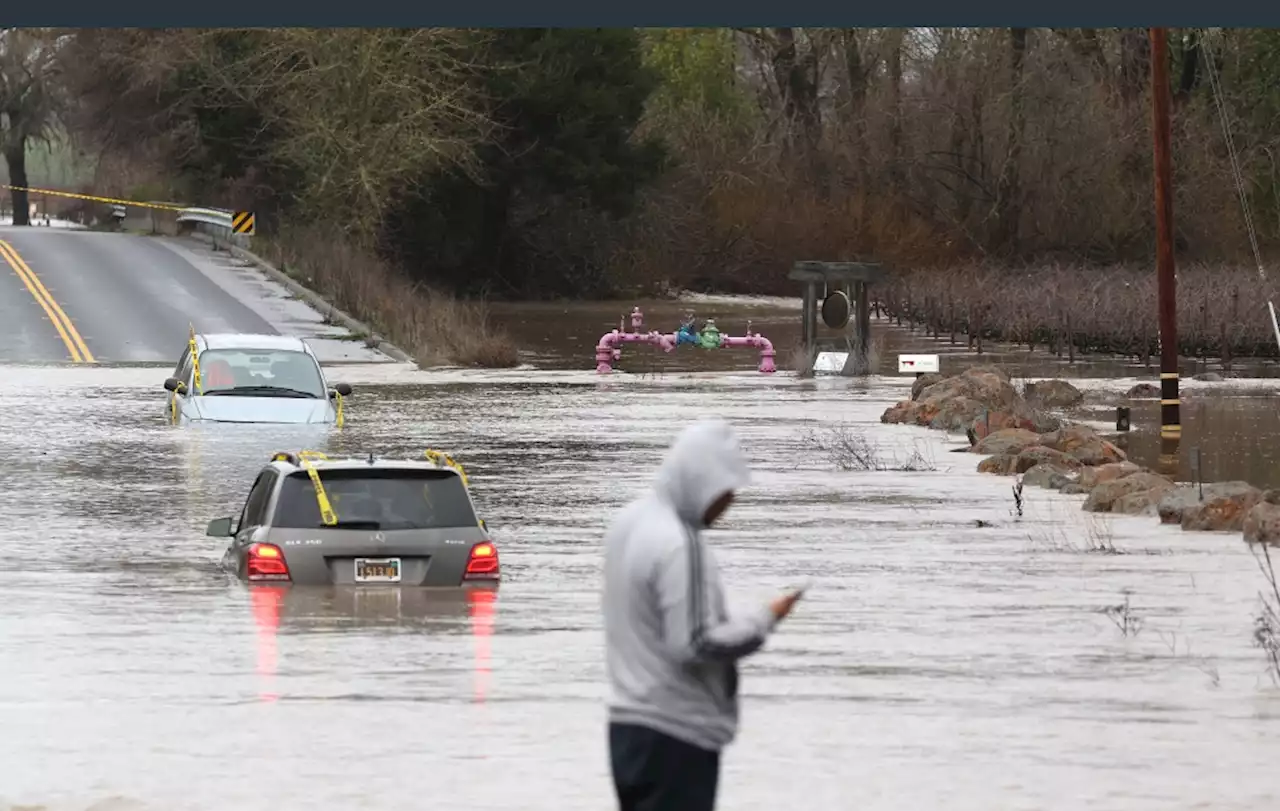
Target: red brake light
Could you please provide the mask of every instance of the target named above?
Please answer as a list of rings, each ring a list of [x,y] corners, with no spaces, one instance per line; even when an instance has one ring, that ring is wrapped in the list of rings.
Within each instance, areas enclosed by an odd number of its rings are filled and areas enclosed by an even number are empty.
[[[251,581],[290,581],[291,577],[281,549],[273,544],[259,543],[254,543],[247,549],[246,569],[247,579]]]
[[[500,567],[497,549],[493,543],[485,541],[474,545],[471,549],[464,576],[468,580],[495,580],[499,578]]]

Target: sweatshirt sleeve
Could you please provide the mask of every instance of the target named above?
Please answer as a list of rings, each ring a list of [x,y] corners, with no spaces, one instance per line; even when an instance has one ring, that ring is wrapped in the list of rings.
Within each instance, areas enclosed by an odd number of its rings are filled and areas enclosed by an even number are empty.
[[[759,650],[777,622],[770,607],[765,604],[756,610],[730,616],[722,621],[717,618],[708,599],[706,576],[697,542],[686,537],[683,542],[675,545],[657,561],[654,585],[662,618],[664,640],[670,651],[681,662],[690,663],[702,661],[731,661],[743,658]]]

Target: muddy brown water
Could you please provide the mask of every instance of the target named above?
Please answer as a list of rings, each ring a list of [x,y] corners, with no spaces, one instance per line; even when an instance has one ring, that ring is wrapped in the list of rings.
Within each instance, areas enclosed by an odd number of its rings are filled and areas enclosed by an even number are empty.
[[[1261,578],[1239,536],[1178,532],[1135,518],[1085,520],[1077,498],[1031,490],[1018,518],[1006,479],[978,476],[955,438],[877,422],[908,382],[894,377],[804,380],[756,375],[753,353],[676,353],[603,381],[591,373],[593,342],[625,306],[546,307],[508,319],[518,336],[544,336],[529,371],[420,373],[384,368],[341,370],[357,387],[345,431],[223,425],[179,430],[163,424],[162,369],[7,367],[0,395],[0,556],[0,809],[405,809],[433,805],[474,809],[611,809],[606,760],[598,586],[600,533],[611,512],[643,488],[677,426],[703,413],[727,416],[738,426],[755,470],[754,481],[714,538],[735,601],[760,600],[804,578],[814,585],[795,615],[744,672],[743,734],[726,756],[720,807],[729,811],[785,808],[1140,809],[1275,809],[1280,793],[1271,775],[1280,747],[1280,701],[1249,638]],[[249,590],[216,571],[222,544],[202,534],[208,519],[237,512],[251,478],[273,450],[294,447],[394,456],[443,447],[467,464],[479,506],[499,542],[506,580],[493,601],[411,593]],[[1267,469],[1276,420],[1271,395],[1214,398],[1205,386],[1203,412],[1188,406],[1188,434],[1221,447],[1212,468],[1228,479]],[[844,472],[809,440],[837,423],[871,438],[887,460],[918,450],[936,469],[919,472]],[[747,311],[766,335],[795,317],[789,310],[698,304],[725,332],[740,333]],[[1100,363],[1087,372],[1096,417],[1110,407],[1107,384],[1143,373]],[[881,329],[882,358],[932,342]],[[1127,635],[1102,610],[1125,602],[1141,631]],[[1127,555],[1078,552],[1102,535]]]

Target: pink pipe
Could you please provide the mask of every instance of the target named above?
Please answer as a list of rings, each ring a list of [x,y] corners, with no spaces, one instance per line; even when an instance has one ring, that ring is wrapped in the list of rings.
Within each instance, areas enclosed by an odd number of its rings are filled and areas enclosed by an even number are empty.
[[[676,337],[674,333],[666,334],[653,331],[646,333],[630,333],[614,330],[601,336],[596,348],[597,374],[609,374],[612,370],[612,363],[620,358],[621,353],[620,346],[624,344],[640,343],[658,346],[668,353],[676,349]],[[743,337],[722,336],[721,343],[722,347],[743,347],[758,348],[760,352],[760,363],[758,371],[764,374],[773,374],[776,370],[774,358],[776,353],[771,342],[762,335],[751,333]]]
[[[642,343],[658,346],[668,353],[674,351],[676,344],[674,334],[664,334],[653,331],[646,333],[628,333],[615,330],[600,337],[596,350],[597,373],[606,374],[612,372],[611,363],[620,358],[621,352],[619,347],[623,344],[634,343]]]
[[[765,374],[773,374],[776,370],[774,359],[776,355],[773,345],[768,339],[758,334],[750,333],[744,337],[722,336],[721,347],[748,347],[760,349],[760,363],[758,371]]]

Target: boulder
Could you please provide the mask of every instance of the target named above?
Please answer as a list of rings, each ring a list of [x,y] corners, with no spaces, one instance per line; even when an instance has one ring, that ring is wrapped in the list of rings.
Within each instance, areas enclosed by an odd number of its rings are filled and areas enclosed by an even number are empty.
[[[916,402],[909,400],[903,400],[887,409],[881,416],[881,423],[922,425],[926,427],[937,413],[937,404]]]
[[[1043,462],[1029,469],[1024,475],[1022,480],[1025,485],[1035,486],[1050,489],[1060,489],[1073,481],[1070,468],[1050,462]]]
[[[1194,380],[1202,382],[1222,382],[1224,379],[1223,375],[1213,372],[1206,372],[1192,376]]]
[[[1181,520],[1182,530],[1207,531],[1242,531],[1246,514],[1262,501],[1263,495],[1261,490],[1246,485],[1232,492],[1216,494],[1211,498],[1207,492],[1205,500],[1183,510]]]
[[[1127,399],[1159,399],[1161,395],[1160,387],[1153,384],[1147,383],[1141,383],[1132,387],[1126,394]]]
[[[1088,495],[1093,488],[1084,486],[1078,480],[1067,483],[1059,491],[1065,495]]]
[[[1050,448],[1042,446],[1032,446],[1022,450],[1015,456],[1014,473],[1024,473],[1041,464],[1050,464],[1066,469],[1077,469],[1081,467],[1080,463],[1072,457]]]
[[[965,431],[988,412],[987,407],[980,401],[963,396],[953,397],[936,401],[936,411],[928,424],[931,428],[952,432]]]
[[[972,428],[976,420],[990,412],[995,418],[997,424],[1006,427],[1031,424],[1035,414],[1004,375],[997,370],[974,368],[954,376],[941,379],[914,392],[914,399],[902,401],[886,410],[881,418],[881,422],[921,425],[949,431],[961,432]]]
[[[1033,425],[1032,429],[1041,434],[1055,431],[1061,428],[1063,424],[1062,420],[1056,416],[1047,412],[1039,411],[1035,411],[1032,420]]]
[[[1083,505],[1083,510],[1091,512],[1111,512],[1116,501],[1126,496],[1139,493],[1148,494],[1154,503],[1166,491],[1174,487],[1174,483],[1166,477],[1146,471],[1140,471],[1121,478],[1103,482],[1093,487]]]
[[[1110,512],[1129,515],[1156,515],[1156,507],[1162,491],[1158,489],[1146,490],[1128,494],[1116,499],[1112,504]]]
[[[1005,376],[989,370],[969,369],[959,375],[947,378],[921,390],[919,401],[947,401],[962,397],[979,402],[992,412],[1004,412],[1016,417],[1029,418],[1033,416],[1030,408]]]
[[[1016,417],[1004,412],[996,412],[986,411],[976,418],[970,427],[976,438],[981,439],[994,432],[1007,429],[1020,429],[1037,433],[1034,420]]]
[[[1026,448],[1039,444],[1040,436],[1033,431],[1021,428],[1005,428],[1000,430],[995,430],[981,438],[979,442],[969,448],[970,452],[982,454],[998,454],[1011,453],[1015,454]]]
[[[1042,435],[1041,444],[1076,458],[1084,465],[1094,466],[1126,460],[1126,454],[1114,445],[1098,436],[1096,432],[1084,425],[1068,425],[1055,431]]]
[[[918,400],[922,391],[926,388],[940,382],[944,379],[942,375],[935,373],[927,373],[920,376],[913,382],[911,390],[911,400],[914,401]]]
[[[1251,493],[1258,492],[1258,497],[1254,501],[1262,500],[1262,493],[1244,481],[1206,483],[1202,488],[1197,486],[1184,484],[1166,492],[1157,506],[1161,524],[1183,524],[1184,513],[1202,504],[1200,493],[1203,488],[1204,502],[1222,498],[1232,498],[1249,497]]]
[[[1089,467],[1082,470],[1079,477],[1079,481],[1082,486],[1090,489],[1100,483],[1121,478],[1143,470],[1139,465],[1128,461],[1124,461]]]
[[[1268,498],[1276,491],[1267,491],[1267,495],[1246,514],[1242,527],[1244,540],[1249,543],[1258,543],[1272,545],[1280,545],[1280,505]]]
[[[964,373],[977,373],[994,375],[1001,378],[1007,382],[1011,381],[1010,375],[1003,369],[998,366],[991,364],[980,364],[967,368]]]
[[[1079,404],[1084,398],[1083,393],[1067,381],[1054,379],[1025,384],[1024,395],[1028,402],[1040,407],[1049,408],[1068,408]]]
[[[1015,471],[1018,458],[1016,454],[1004,453],[989,457],[981,461],[977,467],[978,472],[999,475],[1012,475]]]

